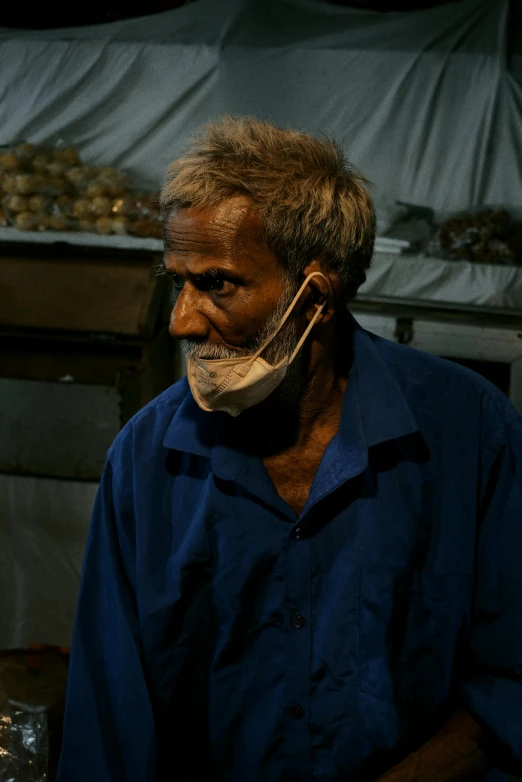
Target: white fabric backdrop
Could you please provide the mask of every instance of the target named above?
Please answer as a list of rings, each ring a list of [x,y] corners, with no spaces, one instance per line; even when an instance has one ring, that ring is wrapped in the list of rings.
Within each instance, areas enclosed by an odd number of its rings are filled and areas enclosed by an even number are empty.
[[[70,644],[79,579],[88,527],[97,488],[97,483],[54,480],[10,475],[0,475],[0,625],[0,648],[24,648],[30,643]]]
[[[44,31],[0,30],[0,144],[18,140],[76,143],[87,162],[119,165],[145,184],[157,187],[166,166],[204,122],[225,112],[249,114],[312,132],[325,132],[340,141],[349,159],[375,182],[377,197],[429,205],[442,212],[487,203],[522,206],[522,87],[506,68],[509,0],[471,0],[414,13],[381,14],[300,0],[202,0],[194,4],[147,18],[85,28]]]

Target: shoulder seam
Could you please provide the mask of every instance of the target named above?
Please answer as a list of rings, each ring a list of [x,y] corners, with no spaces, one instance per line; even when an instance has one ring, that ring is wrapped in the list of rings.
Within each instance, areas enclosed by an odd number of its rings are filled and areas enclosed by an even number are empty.
[[[479,389],[482,393],[492,404],[500,417],[503,421],[506,427],[518,419],[521,415],[515,407],[514,411],[507,419],[505,413],[499,406],[496,400],[489,392],[487,388],[481,388]],[[409,368],[409,364],[404,364],[384,359],[386,365],[396,366],[398,367]],[[429,373],[433,371],[429,368],[422,368],[422,372]],[[450,380],[454,379],[452,373],[444,376]],[[487,382],[492,383],[484,377],[483,379]],[[502,394],[502,390],[498,389],[499,393]],[[505,398],[512,404],[508,397]],[[478,372],[479,377],[483,377]],[[437,358],[441,357],[433,356]]]

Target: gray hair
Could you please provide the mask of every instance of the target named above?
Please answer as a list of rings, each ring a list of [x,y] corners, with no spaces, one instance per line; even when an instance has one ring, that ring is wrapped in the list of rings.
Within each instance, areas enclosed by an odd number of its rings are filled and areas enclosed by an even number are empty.
[[[216,122],[209,122],[202,132],[194,137],[184,153],[169,165],[160,196],[160,204],[166,219],[181,207],[213,207],[231,196],[246,195],[261,218],[262,236],[258,238],[287,267],[290,277],[296,281],[310,260],[317,259],[339,275],[345,299],[352,299],[366,278],[365,270],[370,266],[375,236],[375,215],[373,203],[365,187],[369,181],[345,160],[343,152],[334,141],[286,128],[282,129],[251,117],[235,117],[226,115]]]

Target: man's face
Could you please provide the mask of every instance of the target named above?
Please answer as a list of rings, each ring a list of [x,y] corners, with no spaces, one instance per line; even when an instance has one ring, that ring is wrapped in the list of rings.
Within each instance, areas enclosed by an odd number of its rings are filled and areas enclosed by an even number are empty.
[[[173,280],[173,306],[169,330],[172,337],[182,340],[182,346],[186,354],[203,358],[222,358],[252,354],[275,329],[291,300],[294,290],[286,279],[281,262],[268,250],[262,246],[260,218],[251,209],[248,198],[239,196],[229,199],[216,207],[203,209],[188,208],[179,210],[165,225],[165,269]],[[276,338],[263,358],[274,363],[288,353],[297,342],[295,321],[290,317],[289,322]]]

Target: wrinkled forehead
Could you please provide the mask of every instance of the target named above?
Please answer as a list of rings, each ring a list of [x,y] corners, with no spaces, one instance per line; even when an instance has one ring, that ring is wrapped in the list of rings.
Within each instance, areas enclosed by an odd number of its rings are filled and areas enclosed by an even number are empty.
[[[216,206],[203,208],[191,207],[179,209],[165,222],[164,239],[166,252],[185,254],[232,256],[246,252],[259,250],[262,239],[261,219],[252,207],[251,200],[244,196],[238,196],[227,199]]]

